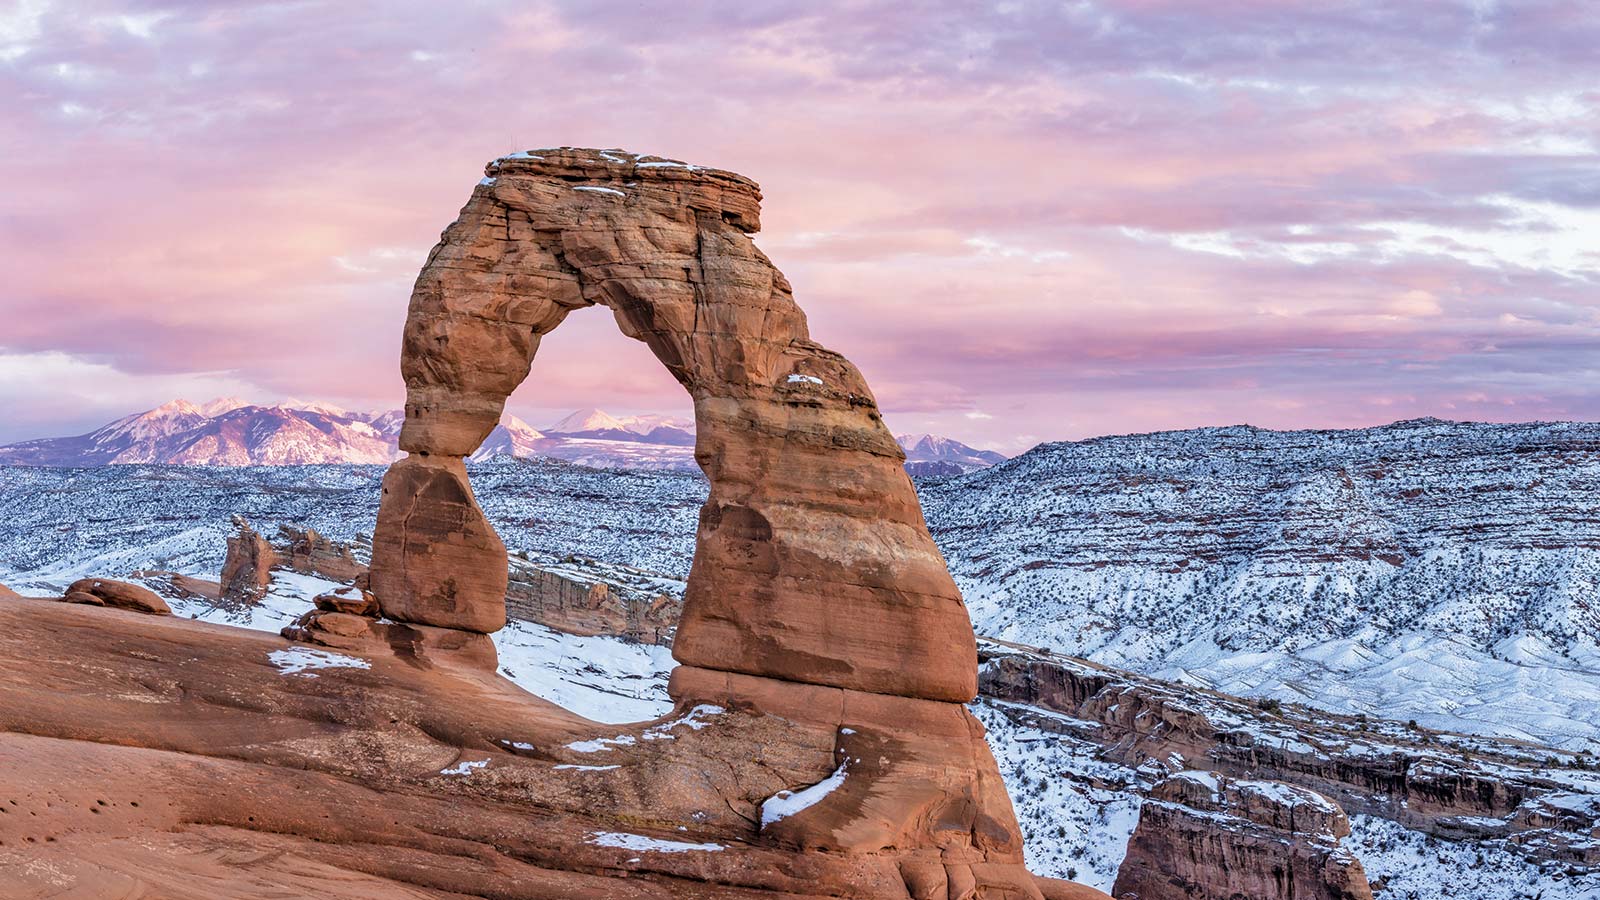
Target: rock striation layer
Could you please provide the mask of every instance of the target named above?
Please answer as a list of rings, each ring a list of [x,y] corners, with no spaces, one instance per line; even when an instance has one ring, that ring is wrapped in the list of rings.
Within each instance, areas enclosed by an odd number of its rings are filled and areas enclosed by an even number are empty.
[[[1099,745],[1106,758],[1157,776],[1197,766],[1234,778],[1282,782],[1326,796],[1349,813],[1379,817],[1444,840],[1494,843],[1536,862],[1588,870],[1600,864],[1600,793],[1590,772],[1590,757],[1533,744],[1428,730],[1406,723],[1361,716],[1344,716],[1300,706],[1253,702],[1192,686],[1166,682],[1031,648],[986,639],[982,644],[981,689],[984,697],[1056,715],[1034,724]]]
[[[675,590],[681,583],[626,566],[603,566],[592,560],[570,556],[559,560],[535,561],[522,556],[513,556],[511,562],[507,599],[509,617],[534,622],[560,632],[581,635],[610,635],[645,644],[670,645],[681,615],[682,597]]]
[[[1275,782],[1232,780],[1210,772],[1186,771],[1158,783],[1144,805],[1112,894],[1128,900],[1233,900],[1237,898],[1294,898],[1298,900],[1372,900],[1373,895],[1360,861],[1338,843],[1351,832],[1348,819],[1336,805],[1312,791]]]

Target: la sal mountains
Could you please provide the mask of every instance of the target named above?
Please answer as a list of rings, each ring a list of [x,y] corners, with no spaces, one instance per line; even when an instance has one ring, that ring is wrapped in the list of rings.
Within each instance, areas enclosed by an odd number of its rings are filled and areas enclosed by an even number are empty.
[[[263,406],[235,398],[220,398],[200,404],[180,399],[114,421],[84,435],[31,440],[0,446],[0,464],[77,467],[123,464],[218,465],[386,464],[400,455],[396,442],[404,416],[401,410],[351,411],[321,402],[290,400]],[[508,412],[471,459],[481,461],[496,457],[551,458],[600,468],[695,469],[693,420],[663,415],[618,416],[593,408],[577,411],[540,430]],[[1006,460],[995,451],[979,450],[944,436],[917,434],[896,437],[907,454],[907,469],[918,476],[957,475]]]

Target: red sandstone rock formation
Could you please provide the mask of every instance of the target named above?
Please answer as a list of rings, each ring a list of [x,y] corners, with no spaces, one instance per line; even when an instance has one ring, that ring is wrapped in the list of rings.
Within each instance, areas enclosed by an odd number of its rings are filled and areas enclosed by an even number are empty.
[[[547,567],[521,559],[513,559],[506,601],[509,617],[534,622],[561,632],[582,635],[614,635],[645,644],[670,645],[681,615],[682,601],[673,594],[630,587],[621,577],[608,582],[607,574],[626,575],[625,566],[597,572],[570,557],[558,567]]]
[[[391,617],[434,625],[492,632],[504,620],[504,551],[477,509],[458,459],[474,451],[499,419],[506,396],[525,378],[540,340],[573,310],[597,304],[609,307],[625,334],[643,340],[694,399],[697,423],[697,458],[711,482],[674,656],[683,664],[871,692],[961,702],[976,693],[972,630],[964,607],[924,524],[899,448],[878,415],[870,390],[851,363],[813,342],[786,280],[747,236],[759,228],[759,189],[740,175],[629,154],[566,149],[523,154],[497,161],[429,258],[412,295],[401,356],[409,399],[399,447],[411,454],[388,475],[374,543],[373,588]]]
[[[608,306],[626,335],[643,340],[695,400],[698,458],[711,483],[673,652],[680,663],[671,687],[680,710],[715,709],[741,723],[715,746],[661,753],[662,773],[685,765],[701,773],[691,784],[637,770],[626,776],[654,813],[696,814],[686,806],[707,786],[759,844],[797,853],[830,851],[876,871],[915,898],[1040,897],[1025,868],[1015,817],[978,723],[962,705],[976,694],[975,642],[964,605],[929,535],[897,444],[883,424],[864,380],[847,360],[811,341],[787,282],[747,236],[758,228],[759,190],[740,175],[613,151],[560,149],[498,160],[428,259],[413,292],[401,351],[408,396],[399,447],[408,453],[384,478],[369,584],[387,616],[402,623],[483,634],[505,623],[506,551],[477,505],[463,463],[499,421],[507,395],[525,378],[540,340],[576,308]],[[357,618],[327,613],[298,622],[296,635],[325,642],[362,640]],[[741,776],[745,760],[775,753],[783,763],[754,779]],[[790,750],[778,752],[765,734],[781,720]]]
[[[372,594],[364,589],[358,584],[351,584],[317,596],[313,601],[316,609],[370,617],[377,617],[380,613],[379,606]]]
[[[1350,831],[1348,819],[1337,806],[1317,793],[1276,782],[1236,781],[1208,772],[1183,772],[1156,785],[1144,806],[1112,894],[1128,900],[1234,900],[1240,898],[1315,900],[1372,900],[1373,895],[1359,860],[1338,844]]]
[[[222,598],[242,602],[255,602],[263,596],[270,582],[270,571],[277,563],[277,554],[267,539],[252,529],[243,517],[235,516],[234,523],[238,530],[236,535],[227,539],[227,548],[220,579]]]
[[[300,530],[286,525],[279,525],[276,544],[259,534],[240,516],[233,518],[239,533],[229,538],[220,581],[223,599],[247,602],[257,602],[265,593],[271,581],[271,569],[281,567],[338,581],[352,581],[365,574],[368,568],[356,559],[349,545],[331,541],[313,529]]]
[[[494,632],[505,624],[505,597],[508,579],[505,547],[473,498],[462,457],[417,453],[393,464],[384,478],[369,584],[390,616],[397,620],[484,633]]]
[[[0,599],[5,599],[20,598],[22,595],[2,584],[0,584]]]
[[[147,588],[109,579],[85,578],[70,584],[62,598],[68,602],[97,606],[104,606],[157,615],[171,615],[171,610],[164,600]]]
[[[360,651],[330,651],[251,631],[168,617],[116,616],[116,612],[20,598],[0,605],[0,795],[11,812],[0,816],[0,865],[10,897],[145,896],[191,900],[216,897],[307,896],[394,898],[496,897],[511,900],[759,900],[1060,897],[1091,900],[1105,895],[1055,882],[1029,882],[1019,866],[986,862],[979,847],[1012,841],[1001,794],[973,793],[981,769],[961,706],[685,668],[675,690],[720,699],[680,708],[658,722],[616,727],[588,722],[488,674],[462,652],[404,640]],[[766,801],[844,767],[841,786],[819,803],[763,824]],[[805,847],[862,848],[896,840],[895,850],[818,852]],[[977,836],[973,832],[969,801],[991,815]],[[469,631],[430,629],[470,640]]]
[[[315,575],[339,582],[353,581],[366,572],[368,567],[357,560],[348,544],[332,541],[313,529],[300,530],[286,525],[279,525],[278,532],[277,557],[293,571]]]

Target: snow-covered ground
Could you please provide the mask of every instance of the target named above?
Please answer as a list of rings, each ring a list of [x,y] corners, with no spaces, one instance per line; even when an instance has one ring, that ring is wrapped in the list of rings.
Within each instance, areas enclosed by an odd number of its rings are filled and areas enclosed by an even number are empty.
[[[1343,842],[1361,861],[1370,881],[1384,886],[1377,896],[1385,900],[1600,900],[1600,874],[1569,874],[1563,865],[1538,866],[1508,852],[1477,844],[1454,843],[1405,829],[1391,821],[1368,816],[1352,816],[1352,835]]]
[[[1207,429],[1046,445],[984,471],[918,484],[928,519],[982,633],[1226,692],[1405,720],[1433,728],[1600,751],[1600,522],[1590,514],[1589,487],[1600,475],[1600,426],[1583,424],[1471,425],[1422,421],[1360,431],[1278,433],[1246,428]],[[159,568],[215,577],[234,513],[269,531],[279,523],[313,528],[341,541],[373,529],[381,466],[226,468],[127,466],[92,469],[0,468],[0,582],[23,591],[59,589],[77,577]],[[621,471],[503,460],[471,466],[475,491],[509,547],[545,561],[571,554],[684,578],[706,481],[695,473]]]
[[[1138,790],[1097,787],[1090,780],[1106,785],[1137,785],[1141,779],[1136,771],[1100,758],[1101,748],[1091,743],[1015,723],[1002,712],[1003,703],[981,700],[971,708],[987,730],[987,739],[1005,780],[1024,835],[1027,865],[1034,873],[1076,881],[1110,892],[1138,818],[1142,797]],[[1047,717],[1053,714],[1033,711]]]
[[[1100,758],[1097,745],[1018,723],[1049,714],[1033,708],[980,700],[972,709],[988,730],[988,739],[1005,779],[1026,840],[1026,856],[1030,869],[1040,874],[1073,880],[1110,891],[1153,775]],[[1600,872],[1578,873],[1561,864],[1538,865],[1494,844],[1444,841],[1378,817],[1352,816],[1352,835],[1342,843],[1360,859],[1369,877],[1384,884],[1378,900],[1600,900]]]
[[[1276,432],[1239,427],[1121,436],[1043,446],[987,470],[920,485],[930,529],[951,565],[980,633],[1236,694],[1317,705],[1333,711],[1409,719],[1439,729],[1536,740],[1575,750],[1600,748],[1600,522],[1592,515],[1593,485],[1600,476],[1600,425],[1583,423],[1475,424],[1421,420],[1354,431]]]
[[[658,718],[672,710],[665,686],[673,664],[669,648],[631,643],[610,637],[584,637],[562,634],[529,622],[513,620],[492,636],[499,654],[501,673],[524,689],[593,720],[608,723],[630,723]],[[259,604],[242,609],[198,599],[170,599],[174,614],[216,623],[276,632],[312,607],[312,597],[339,587],[341,583],[287,571],[275,571],[268,593]],[[306,660],[307,667],[315,667],[315,660]]]
[[[1025,835],[1028,864],[1033,871],[1110,890],[1153,775],[1101,759],[1098,746],[1024,723],[1060,714],[984,699],[971,707],[983,723]],[[597,721],[620,724],[659,718],[672,710],[665,688],[672,664],[668,649],[609,638],[566,635],[530,623],[514,621],[494,636],[503,674],[528,691]],[[1558,867],[1538,867],[1493,846],[1444,842],[1378,819],[1355,817],[1355,834],[1347,843],[1373,876],[1385,878],[1390,888],[1381,897],[1416,900],[1600,900],[1600,875],[1568,876]],[[263,602],[243,610],[194,599],[171,601],[176,614],[218,623],[274,632],[308,609],[314,596],[340,586],[338,582],[279,570]],[[358,657],[311,648],[292,648],[276,661],[287,677],[308,677],[327,666],[360,665]],[[470,775],[468,760],[446,774]]]

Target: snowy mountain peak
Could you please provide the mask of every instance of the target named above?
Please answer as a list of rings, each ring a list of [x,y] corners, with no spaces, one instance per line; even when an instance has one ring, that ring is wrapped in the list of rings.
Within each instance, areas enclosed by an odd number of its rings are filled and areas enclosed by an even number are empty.
[[[597,408],[589,408],[577,410],[544,430],[552,434],[569,434],[596,431],[624,431],[629,430],[626,422]]]
[[[290,398],[274,404],[274,408],[319,413],[324,415],[345,418],[358,418],[343,408],[331,404],[319,401],[303,401],[296,398]]]
[[[198,412],[209,419],[242,407],[251,405],[248,401],[235,397],[219,397],[198,406]]]
[[[1007,457],[994,451],[980,450],[949,438],[926,433],[896,435],[895,439],[907,456],[908,467],[916,475],[950,475],[987,467],[1004,461]]]
[[[500,427],[522,440],[534,440],[543,439],[545,435],[520,418],[508,413],[502,416]]]
[[[207,418],[199,408],[187,400],[176,399],[153,409],[123,417],[83,437],[94,446],[99,447],[148,443],[188,429]]]
[[[690,419],[657,414],[645,414],[629,416],[616,416],[596,408],[577,410],[544,431],[549,434],[568,435],[625,433],[642,436],[663,428],[690,434],[694,433],[694,422]]]

